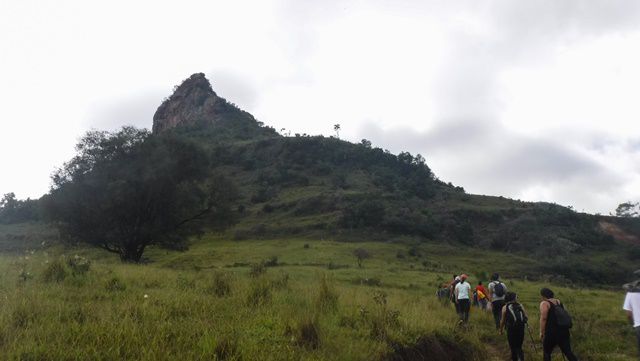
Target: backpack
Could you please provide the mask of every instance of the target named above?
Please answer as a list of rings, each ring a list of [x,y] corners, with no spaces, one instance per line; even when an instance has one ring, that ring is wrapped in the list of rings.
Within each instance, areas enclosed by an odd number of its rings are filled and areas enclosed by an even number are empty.
[[[506,292],[505,293],[505,288],[504,284],[498,281],[496,281],[496,283],[494,285],[494,294],[498,297],[504,297]]]
[[[528,320],[523,309],[521,305],[517,303],[511,303],[507,305],[506,320],[506,324],[509,328],[518,327],[524,326]]]
[[[553,312],[555,316],[556,326],[569,329],[572,328],[572,318],[570,314],[563,307],[562,303],[558,306],[552,302],[548,301],[551,305],[550,312]]]

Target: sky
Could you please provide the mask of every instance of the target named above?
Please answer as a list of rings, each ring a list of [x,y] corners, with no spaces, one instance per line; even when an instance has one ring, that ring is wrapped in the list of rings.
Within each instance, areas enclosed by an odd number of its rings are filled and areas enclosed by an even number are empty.
[[[444,1],[414,0],[367,0],[152,1],[0,0],[0,194],[15,192],[18,198],[36,198],[48,192],[51,173],[74,155],[75,142],[89,129],[115,130],[125,125],[151,128],[154,111],[181,81],[196,72],[205,72],[216,92],[268,125],[294,133],[334,135],[333,124],[341,124],[340,138],[356,142],[364,138],[384,149],[422,154],[439,179],[464,187],[469,193],[497,195],[529,201],[553,202],[586,212],[608,214],[624,201],[640,201],[640,20],[640,2],[632,0]]]

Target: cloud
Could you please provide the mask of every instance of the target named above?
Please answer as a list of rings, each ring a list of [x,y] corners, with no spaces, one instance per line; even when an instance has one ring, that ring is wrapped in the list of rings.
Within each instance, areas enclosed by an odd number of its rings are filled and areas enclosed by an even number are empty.
[[[161,103],[163,99],[171,94],[164,94],[157,90],[153,89],[134,94],[130,94],[103,102],[95,104],[88,110],[85,120],[87,128],[114,130],[126,125],[130,125],[142,128],[147,128],[151,129],[152,125],[153,116],[157,108]]]

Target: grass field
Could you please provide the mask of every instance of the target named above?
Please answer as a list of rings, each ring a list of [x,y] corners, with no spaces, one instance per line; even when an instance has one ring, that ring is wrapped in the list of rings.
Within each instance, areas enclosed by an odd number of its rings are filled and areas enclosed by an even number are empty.
[[[120,263],[116,256],[94,249],[53,246],[0,256],[0,360],[395,360],[404,355],[429,352],[428,360],[508,360],[506,338],[496,334],[489,314],[473,309],[468,329],[455,328],[456,316],[451,305],[444,306],[435,298],[436,285],[461,272],[470,273],[472,285],[495,270],[504,274],[507,287],[519,293],[529,313],[534,336],[538,334],[538,291],[544,283],[524,281],[517,273],[533,260],[434,244],[414,246],[398,243],[345,243],[291,239],[254,241],[230,241],[211,234],[196,242],[189,251],[183,253],[154,249],[147,253],[149,263],[137,265]],[[636,360],[634,337],[621,309],[624,293],[604,290],[567,288],[552,284],[543,285],[552,287],[574,316],[573,343],[580,360]],[[91,261],[88,273],[77,267],[75,276],[68,263],[76,254]],[[359,268],[352,253],[355,248],[365,248],[372,256]],[[533,353],[530,341],[524,341],[528,359],[542,359]]]

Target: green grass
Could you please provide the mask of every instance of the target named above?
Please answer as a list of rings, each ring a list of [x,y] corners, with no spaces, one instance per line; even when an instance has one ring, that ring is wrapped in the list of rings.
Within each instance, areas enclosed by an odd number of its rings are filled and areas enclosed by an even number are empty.
[[[474,309],[468,329],[456,329],[453,308],[442,306],[434,296],[437,284],[449,279],[454,271],[472,274],[471,284],[477,281],[477,275],[497,270],[505,274],[507,287],[519,293],[532,320],[533,333],[537,336],[538,290],[544,284],[516,278],[519,270],[531,261],[526,258],[435,244],[420,245],[417,258],[409,255],[409,245],[401,243],[364,242],[355,244],[298,239],[233,242],[211,235],[195,243],[189,251],[181,253],[152,249],[147,253],[150,263],[139,265],[121,264],[116,257],[95,249],[42,248],[19,255],[0,255],[0,360],[213,360],[384,360],[393,352],[392,345],[410,346],[422,337],[471,352],[466,359],[485,360],[506,360],[506,337],[495,334],[489,314]],[[602,290],[572,289],[551,285],[574,316],[573,343],[580,360],[635,360],[636,350],[632,333],[621,310],[624,293]],[[89,273],[72,276],[66,261],[77,253],[92,261]],[[266,268],[264,275],[251,276],[251,265],[277,256],[279,266]],[[359,268],[351,252],[356,248],[365,248],[373,255]],[[64,265],[66,277],[58,283],[51,275],[57,261]],[[366,279],[378,279],[381,286],[373,287],[360,284]],[[527,340],[525,347],[530,359],[541,357],[534,355]]]

